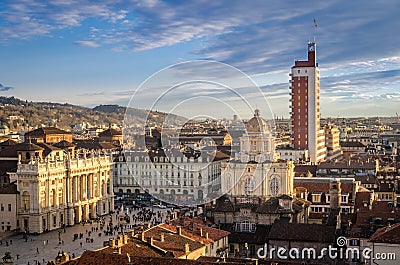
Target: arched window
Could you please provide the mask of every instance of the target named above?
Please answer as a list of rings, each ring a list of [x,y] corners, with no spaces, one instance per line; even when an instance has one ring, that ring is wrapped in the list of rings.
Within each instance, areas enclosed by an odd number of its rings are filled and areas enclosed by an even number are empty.
[[[25,210],[29,210],[30,208],[30,196],[29,192],[25,191],[24,191],[22,195],[23,205],[23,209]]]
[[[50,193],[51,206],[54,207],[56,206],[56,199],[57,195],[55,189],[52,189]]]
[[[59,187],[58,194],[58,201],[59,205],[62,205],[64,203],[63,196],[63,190],[60,188]]]
[[[254,182],[252,178],[247,178],[245,181],[244,186],[244,190],[246,195],[252,195],[253,192],[255,187],[254,186]]]
[[[104,180],[102,180],[102,192],[101,196],[105,196],[106,194],[106,184]]]
[[[278,177],[275,176],[270,179],[270,187],[271,195],[275,196],[279,194],[280,187],[279,187],[280,185]]]
[[[94,181],[94,192],[96,197],[100,196],[99,195],[99,193],[97,181]]]
[[[40,198],[41,203],[40,204],[41,208],[45,208],[47,206],[46,201],[46,193],[45,191],[41,191]]]
[[[250,222],[246,220],[247,221],[243,221],[241,225],[241,231],[244,232],[250,232],[250,226],[251,228],[250,223]]]

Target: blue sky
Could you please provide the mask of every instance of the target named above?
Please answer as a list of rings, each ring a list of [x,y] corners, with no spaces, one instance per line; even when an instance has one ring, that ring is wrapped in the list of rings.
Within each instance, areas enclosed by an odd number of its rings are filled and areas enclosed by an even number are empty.
[[[116,1],[56,0],[51,2],[27,0],[2,1],[0,8],[0,95],[13,96],[30,100],[65,102],[87,106],[103,104],[116,104],[127,105],[135,89],[147,78],[164,67],[190,60],[214,60],[234,66],[253,78],[270,104],[273,114],[288,117],[289,107],[288,73],[295,59],[306,59],[306,42],[314,36],[313,18],[317,20],[318,61],[321,69],[321,109],[323,117],[394,115],[400,111],[400,37],[398,33],[400,28],[400,5],[398,1],[177,1],[144,0]],[[214,111],[217,117],[231,117],[230,113]],[[244,96],[251,101],[252,90],[246,90]],[[181,93],[189,95],[193,92],[189,89]],[[151,107],[138,104],[137,107]],[[175,96],[179,102],[179,93]]]

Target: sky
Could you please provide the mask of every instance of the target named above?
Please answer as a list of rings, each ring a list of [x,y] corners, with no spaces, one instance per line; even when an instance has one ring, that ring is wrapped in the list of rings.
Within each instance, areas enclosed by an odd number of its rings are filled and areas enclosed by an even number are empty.
[[[260,108],[262,114],[289,117],[289,71],[295,60],[307,59],[307,41],[317,37],[317,58],[321,71],[321,117],[393,116],[400,112],[400,18],[400,4],[398,0],[386,1],[291,1],[201,1],[118,0],[100,1],[74,0],[37,1],[31,0],[3,0],[0,6],[0,95],[11,96],[34,101],[47,101],[74,104],[91,107],[102,104],[115,104],[169,111],[185,105],[179,114],[212,116],[231,118],[234,113],[249,115],[248,110],[231,110],[237,105],[230,94],[221,91],[225,86],[228,72],[238,78],[247,78],[255,82],[256,86],[238,82],[232,86],[238,96],[251,104],[253,108]],[[171,80],[168,84],[176,84],[177,80],[189,82],[197,78],[203,80],[214,79],[214,83],[202,82],[196,86],[186,84],[178,86],[174,93],[168,94],[149,85],[149,80],[162,78]],[[184,79],[176,78],[176,70],[183,70],[181,66],[190,66]],[[168,95],[172,98],[163,98],[168,104],[154,104],[158,94]],[[201,63],[186,64],[187,60]],[[194,101],[201,94],[203,98]]]

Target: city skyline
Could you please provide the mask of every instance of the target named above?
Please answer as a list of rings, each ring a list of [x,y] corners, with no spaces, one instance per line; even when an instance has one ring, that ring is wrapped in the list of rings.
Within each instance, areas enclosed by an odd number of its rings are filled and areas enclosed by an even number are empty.
[[[274,115],[289,117],[289,73],[294,61],[306,59],[306,43],[316,35],[317,41],[317,60],[321,69],[321,117],[388,116],[395,116],[400,98],[399,88],[400,62],[400,53],[397,45],[399,38],[394,32],[400,24],[397,14],[400,8],[395,1],[386,1],[380,4],[355,1],[351,3],[340,1],[333,3],[301,3],[293,1],[266,4],[262,1],[249,3],[233,2],[206,3],[200,2],[175,3],[156,1],[126,1],[118,3],[103,1],[99,3],[68,1],[54,1],[50,4],[33,1],[6,1],[0,11],[0,31],[2,35],[0,55],[3,59],[0,69],[1,95],[36,101],[48,101],[89,106],[104,104],[128,105],[129,100],[136,88],[150,75],[170,65],[190,60],[215,60],[236,67],[252,78],[259,86],[269,102]],[[252,91],[244,91],[243,96],[252,101]],[[205,90],[211,97],[220,91]],[[145,103],[141,108],[152,107]],[[217,113],[218,117],[229,116]],[[188,91],[193,94],[199,90]]]

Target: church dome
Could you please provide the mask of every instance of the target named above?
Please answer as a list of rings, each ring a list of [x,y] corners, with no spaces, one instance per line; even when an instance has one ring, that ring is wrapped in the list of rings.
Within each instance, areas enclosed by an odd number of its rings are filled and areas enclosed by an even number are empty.
[[[250,119],[246,125],[247,133],[266,134],[268,133],[268,124],[260,115],[260,113],[258,109],[256,109],[255,112],[254,117]]]

